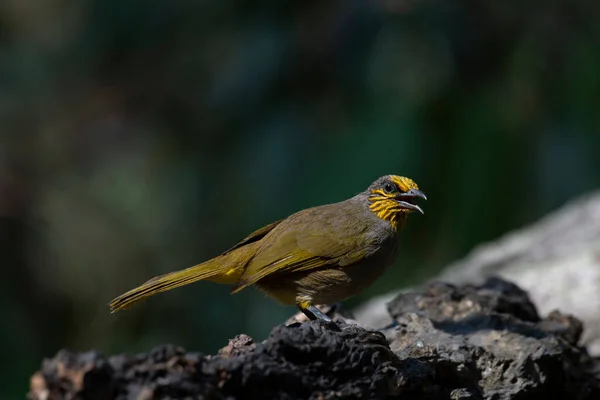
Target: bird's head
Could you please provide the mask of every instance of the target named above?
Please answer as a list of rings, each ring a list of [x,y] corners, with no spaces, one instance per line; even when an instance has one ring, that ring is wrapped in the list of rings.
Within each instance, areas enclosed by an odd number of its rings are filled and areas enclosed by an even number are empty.
[[[406,177],[392,175],[388,175],[379,178],[368,187],[367,192],[370,210],[374,212],[379,218],[389,221],[395,226],[404,219],[407,214],[417,211],[423,214],[423,210],[413,202],[418,198],[425,200],[427,199],[424,193],[420,190],[414,181]]]

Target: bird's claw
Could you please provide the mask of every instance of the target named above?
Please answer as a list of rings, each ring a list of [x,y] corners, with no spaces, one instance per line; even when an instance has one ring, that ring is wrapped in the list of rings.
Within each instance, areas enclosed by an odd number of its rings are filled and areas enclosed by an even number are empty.
[[[341,328],[335,321],[331,320],[328,321],[319,319],[318,321],[320,325],[330,330],[338,332],[342,332],[344,328]]]

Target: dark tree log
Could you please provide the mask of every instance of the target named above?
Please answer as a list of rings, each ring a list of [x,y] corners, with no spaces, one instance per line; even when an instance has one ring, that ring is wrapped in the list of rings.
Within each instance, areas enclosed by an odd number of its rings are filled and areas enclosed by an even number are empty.
[[[383,399],[399,396],[410,399],[547,399],[555,398],[600,399],[599,361],[591,358],[584,348],[577,346],[583,327],[577,319],[557,312],[542,320],[526,294],[515,285],[499,279],[490,279],[482,285],[457,287],[449,284],[434,283],[417,292],[402,294],[389,304],[389,312],[395,324],[375,332],[339,320],[343,332],[332,331],[316,322],[295,323],[276,327],[265,341],[256,344],[248,335],[239,335],[213,357],[189,352],[174,346],[162,346],[146,354],[105,357],[95,352],[77,354],[62,350],[51,360],[45,360],[41,370],[32,377],[29,398],[33,400],[54,399],[298,399],[363,398]]]

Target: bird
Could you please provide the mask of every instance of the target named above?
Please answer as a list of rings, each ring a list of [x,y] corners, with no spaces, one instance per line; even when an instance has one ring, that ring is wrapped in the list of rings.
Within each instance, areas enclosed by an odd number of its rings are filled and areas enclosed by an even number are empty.
[[[402,232],[408,215],[414,212],[425,213],[414,200],[427,198],[414,181],[406,177],[395,175],[385,175],[375,180],[367,189],[344,201],[304,209],[254,231],[238,243],[221,254],[200,264],[178,271],[157,276],[110,301],[109,308],[112,313],[124,309],[150,296],[201,280],[232,285],[231,295],[253,285],[283,305],[295,305],[311,320],[317,320],[326,324],[334,324],[329,316],[320,311],[315,305],[337,303],[361,292],[383,274],[396,261]]]

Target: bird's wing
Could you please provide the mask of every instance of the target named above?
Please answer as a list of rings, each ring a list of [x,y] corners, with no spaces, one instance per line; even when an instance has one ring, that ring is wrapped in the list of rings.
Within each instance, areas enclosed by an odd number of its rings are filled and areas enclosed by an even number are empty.
[[[345,216],[341,218],[339,214],[328,213],[326,208],[316,215],[310,210],[303,214],[298,214],[275,230],[265,239],[254,258],[250,261],[238,283],[232,288],[232,294],[248,286],[273,273],[291,273],[309,270],[329,265],[342,266],[350,265],[364,258],[373,250],[364,238],[368,227],[355,224],[345,224],[341,221],[353,221],[355,216]]]
[[[256,230],[248,235],[248,236],[238,243],[221,254],[223,255],[229,253],[234,250],[246,245],[257,241],[261,239],[280,223],[284,220],[280,219],[280,220],[276,221]]]

